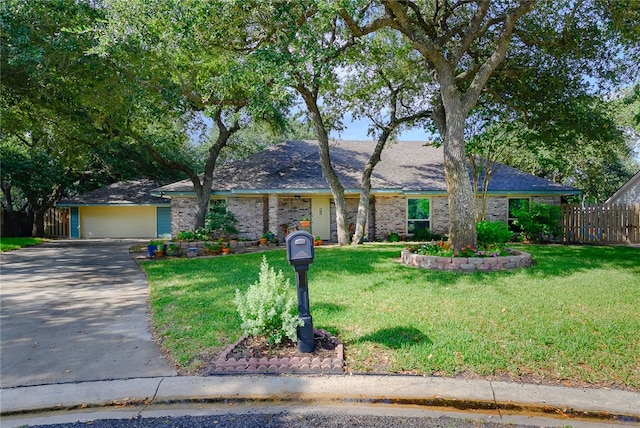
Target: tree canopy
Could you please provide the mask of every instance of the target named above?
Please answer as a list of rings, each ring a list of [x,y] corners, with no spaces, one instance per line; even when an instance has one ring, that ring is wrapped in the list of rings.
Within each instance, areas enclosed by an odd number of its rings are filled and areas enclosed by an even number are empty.
[[[372,0],[243,1],[116,0],[94,1],[50,0],[34,3],[23,0],[7,0],[2,10],[2,157],[12,175],[3,173],[3,190],[19,183],[20,172],[28,164],[40,169],[46,153],[52,177],[67,177],[49,185],[47,196],[41,188],[41,201],[55,199],[54,187],[79,190],[87,172],[108,171],[109,177],[129,177],[134,171],[148,176],[169,170],[190,178],[198,196],[198,217],[204,223],[216,163],[227,146],[247,142],[247,136],[233,138],[242,128],[258,129],[262,122],[282,130],[291,111],[304,111],[317,139],[322,167],[336,202],[339,242],[348,243],[345,193],[331,166],[329,132],[342,128],[346,117],[370,119],[372,136],[383,145],[405,126],[430,127],[443,145],[446,181],[449,195],[450,237],[454,246],[475,245],[475,194],[468,177],[470,155],[481,146],[490,151],[509,140],[514,164],[551,179],[586,189],[594,199],[601,199],[616,180],[605,186],[597,171],[609,171],[608,177],[622,177],[629,172],[624,162],[638,140],[638,78],[640,59],[640,3],[632,0]],[[202,114],[214,123],[215,134],[199,147],[194,146],[189,126]]]

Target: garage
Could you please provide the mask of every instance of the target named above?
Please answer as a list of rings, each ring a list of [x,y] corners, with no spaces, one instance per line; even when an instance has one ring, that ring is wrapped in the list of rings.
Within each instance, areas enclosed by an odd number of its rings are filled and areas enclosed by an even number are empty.
[[[61,201],[56,206],[70,208],[70,238],[153,238],[171,236],[171,215],[170,202],[166,199],[153,196],[149,192],[158,187],[156,183],[150,180],[136,180],[117,183]]]

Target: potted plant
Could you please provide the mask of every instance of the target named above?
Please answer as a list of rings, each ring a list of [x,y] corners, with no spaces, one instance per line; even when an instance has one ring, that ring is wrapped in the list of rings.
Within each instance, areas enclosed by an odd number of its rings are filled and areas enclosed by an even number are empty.
[[[156,254],[156,252],[160,252],[159,257],[163,256],[166,248],[166,246],[162,240],[152,240],[147,244],[147,248],[149,257],[154,257]]]
[[[207,254],[211,254],[216,255],[221,253],[222,251],[222,247],[221,243],[217,242],[206,242],[204,245],[205,251]]]
[[[309,228],[311,223],[310,219],[308,217],[304,216],[300,218],[300,226],[303,228]]]
[[[314,239],[314,246],[318,246],[322,245],[322,240],[320,236],[315,236]]]
[[[266,231],[268,232],[263,233],[261,237],[259,239],[260,246],[267,245],[268,239],[269,241],[270,232]]]
[[[230,244],[228,243],[224,243],[222,247],[222,253],[226,255],[226,254],[230,254],[231,250]]]

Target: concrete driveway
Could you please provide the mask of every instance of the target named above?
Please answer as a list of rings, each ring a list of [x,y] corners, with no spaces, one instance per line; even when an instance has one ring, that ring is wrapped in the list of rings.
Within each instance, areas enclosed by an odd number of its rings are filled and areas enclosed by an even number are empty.
[[[149,325],[149,301],[146,277],[129,255],[128,248],[132,245],[143,241],[101,239],[97,240],[64,240],[0,254],[0,384],[1,388],[71,382],[165,376],[175,376],[176,372],[160,353],[152,337]]]

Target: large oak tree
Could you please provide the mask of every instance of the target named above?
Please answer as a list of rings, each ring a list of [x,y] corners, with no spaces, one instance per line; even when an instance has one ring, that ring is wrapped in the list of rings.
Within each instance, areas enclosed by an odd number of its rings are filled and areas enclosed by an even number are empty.
[[[351,2],[342,10],[341,15],[355,36],[364,37],[383,28],[390,28],[405,36],[424,59],[424,66],[431,70],[439,87],[434,98],[434,120],[443,144],[446,182],[449,195],[450,237],[454,246],[476,245],[474,195],[469,179],[465,132],[468,118],[473,112],[484,93],[491,90],[496,82],[492,78],[497,77],[517,79],[523,65],[511,61],[508,66],[504,66],[510,48],[531,54],[542,53],[538,58],[554,63],[556,67],[569,71],[587,84],[585,77],[591,77],[602,82],[617,77],[613,72],[623,56],[620,48],[626,41],[635,42],[632,36],[623,41],[619,36],[624,25],[607,25],[622,12],[608,3],[595,0],[586,1],[486,0],[467,1],[427,0],[420,1],[380,0],[372,2],[362,2],[360,10],[353,6],[359,2]],[[538,95],[544,107],[544,87],[540,92],[512,93],[502,101],[507,102]],[[637,21],[636,15],[627,15],[633,22]],[[530,61],[525,67],[536,65]]]

